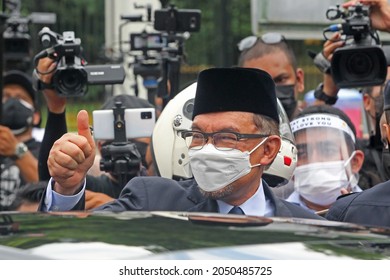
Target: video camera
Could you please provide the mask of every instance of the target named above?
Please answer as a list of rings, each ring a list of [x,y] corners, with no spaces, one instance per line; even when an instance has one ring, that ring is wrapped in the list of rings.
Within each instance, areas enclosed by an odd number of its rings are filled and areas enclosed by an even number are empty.
[[[153,26],[155,30],[161,32],[154,32],[150,33],[145,30],[140,33],[134,33],[130,34],[130,54],[134,56],[133,71],[135,78],[139,75],[143,78],[143,85],[148,91],[148,101],[154,105],[154,98],[156,94],[163,99],[163,106],[178,93],[180,68],[184,51],[184,42],[189,36],[189,32],[196,32],[200,30],[201,16],[201,11],[194,9],[178,9],[173,5],[166,8],[154,11],[154,21]],[[142,22],[142,16],[121,16],[121,18],[131,22]],[[146,5],[148,13],[148,21],[151,22],[151,7]],[[138,95],[138,86],[136,81],[135,87],[135,94]],[[167,88],[168,80],[170,81],[170,93]],[[136,6],[136,8],[142,8],[146,6]]]
[[[26,71],[30,69],[31,65],[31,55],[30,51],[31,47],[31,38],[29,28],[29,24],[54,24],[56,21],[56,14],[50,13],[40,13],[34,12],[23,18],[20,13],[21,8],[21,4],[20,0],[5,0],[3,3],[3,11],[9,13],[4,15],[5,19],[4,25],[3,38],[5,70],[11,70],[18,69],[22,71]]]
[[[154,29],[159,31],[174,32],[198,32],[200,29],[201,18],[201,14],[200,10],[194,9],[177,9],[171,4],[170,8],[158,10],[155,11],[154,18]]]
[[[74,31],[66,31],[61,35],[52,31],[48,27],[44,27],[38,34],[41,44],[45,49],[39,53],[34,58],[34,65],[37,66],[39,60],[45,57],[49,57],[57,62],[57,66],[52,79],[52,86],[56,91],[58,95],[66,97],[82,96],[86,94],[89,85],[121,84],[124,80],[125,76],[123,65],[87,65],[86,61],[82,57],[81,39],[75,37]],[[34,74],[37,83],[36,88],[39,90],[45,89]],[[52,71],[40,74],[44,75],[52,73]],[[35,71],[39,73],[36,68]]]
[[[9,69],[16,68],[22,70],[27,70],[31,59],[30,56],[30,46],[31,36],[29,35],[27,26],[28,22],[26,19],[13,17],[8,19],[6,23],[7,27],[3,33],[4,47],[4,59],[6,63],[5,69]]]
[[[331,63],[331,73],[334,80],[338,87],[343,88],[379,85],[385,81],[387,72],[387,63],[385,54],[381,46],[378,34],[371,26],[369,15],[369,6],[358,3],[350,7],[346,10],[342,10],[339,6],[329,8],[326,13],[326,17],[330,20],[343,19],[343,23],[332,25],[324,30],[324,36],[327,31],[336,32],[340,32],[345,37],[346,45],[335,50]]]

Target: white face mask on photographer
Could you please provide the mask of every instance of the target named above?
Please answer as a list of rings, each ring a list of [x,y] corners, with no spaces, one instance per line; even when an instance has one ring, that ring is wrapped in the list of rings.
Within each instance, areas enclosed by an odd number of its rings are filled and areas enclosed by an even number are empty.
[[[341,195],[341,189],[344,188],[352,187],[357,184],[357,179],[356,175],[352,174],[348,177],[346,169],[349,168],[350,160],[354,157],[355,153],[354,151],[351,156],[345,161],[336,161],[312,163],[296,167],[294,174],[294,188],[303,198],[318,205],[326,206],[330,205],[336,201],[337,197]]]
[[[243,152],[237,149],[234,149],[225,151],[216,149],[212,144],[205,145],[202,149],[198,150],[189,149],[189,154],[191,169],[194,177],[201,189],[207,192],[217,191],[221,189],[249,173],[253,167],[261,166],[261,164],[250,165],[250,154],[263,144],[268,138],[268,136],[250,151]]]

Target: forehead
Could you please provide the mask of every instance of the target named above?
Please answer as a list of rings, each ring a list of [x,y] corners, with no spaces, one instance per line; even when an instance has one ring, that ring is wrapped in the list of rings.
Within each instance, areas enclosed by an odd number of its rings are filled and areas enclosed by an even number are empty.
[[[33,100],[27,91],[22,87],[16,84],[8,84],[3,87],[3,98],[9,98],[11,97],[25,100],[31,104],[33,104]]]
[[[294,75],[294,70],[292,66],[290,61],[287,56],[283,51],[277,50],[275,52],[269,53],[261,57],[255,58],[244,62],[243,68],[244,67],[258,68],[267,72],[274,78],[279,75],[284,74]]]
[[[197,128],[203,131],[218,131],[224,129],[230,129],[234,131],[241,131],[246,129],[244,128],[249,128],[255,126],[253,118],[254,113],[244,112],[236,112],[231,111],[227,112],[210,113],[197,115],[194,119],[192,126],[193,128]]]
[[[341,131],[337,129],[332,128],[314,127],[316,128],[311,128],[300,130],[294,133],[294,136],[297,144],[308,143],[328,142],[332,142],[336,145],[341,145],[342,142],[344,142],[344,133]]]

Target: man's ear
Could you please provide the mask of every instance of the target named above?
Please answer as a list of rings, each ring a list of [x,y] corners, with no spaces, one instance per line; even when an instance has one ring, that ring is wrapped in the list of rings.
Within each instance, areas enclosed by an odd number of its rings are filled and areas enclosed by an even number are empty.
[[[270,135],[264,144],[264,150],[263,148],[264,153],[262,159],[261,157],[260,163],[261,165],[266,166],[272,163],[272,162],[277,155],[280,149],[281,145],[281,139],[279,136],[275,135]]]
[[[366,93],[364,93],[363,96],[363,104],[365,111],[369,110],[370,106],[371,100],[370,96]]]
[[[297,68],[296,73],[297,82],[296,85],[297,88],[296,89],[298,93],[304,92],[304,72],[302,68]]]
[[[360,170],[363,164],[364,160],[364,152],[360,150],[356,150],[355,153],[354,157],[351,160],[351,164],[352,172],[354,173],[358,173]]]

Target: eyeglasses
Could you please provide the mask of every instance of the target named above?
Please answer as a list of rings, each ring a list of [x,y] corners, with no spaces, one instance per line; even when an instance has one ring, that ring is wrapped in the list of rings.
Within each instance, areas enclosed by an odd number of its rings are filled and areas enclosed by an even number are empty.
[[[278,33],[266,33],[259,37],[255,36],[249,36],[243,39],[237,44],[239,51],[243,52],[242,51],[250,49],[256,44],[259,39],[264,43],[267,44],[276,44],[282,42],[286,42],[287,44],[285,37],[282,35]]]
[[[218,150],[231,150],[236,148],[238,142],[242,139],[257,138],[261,138],[268,137],[270,134],[242,134],[234,132],[223,132],[205,133],[197,131],[181,131],[181,137],[185,140],[186,144],[189,149],[198,150],[202,149],[205,144],[207,143],[209,138],[211,137],[214,145]]]

